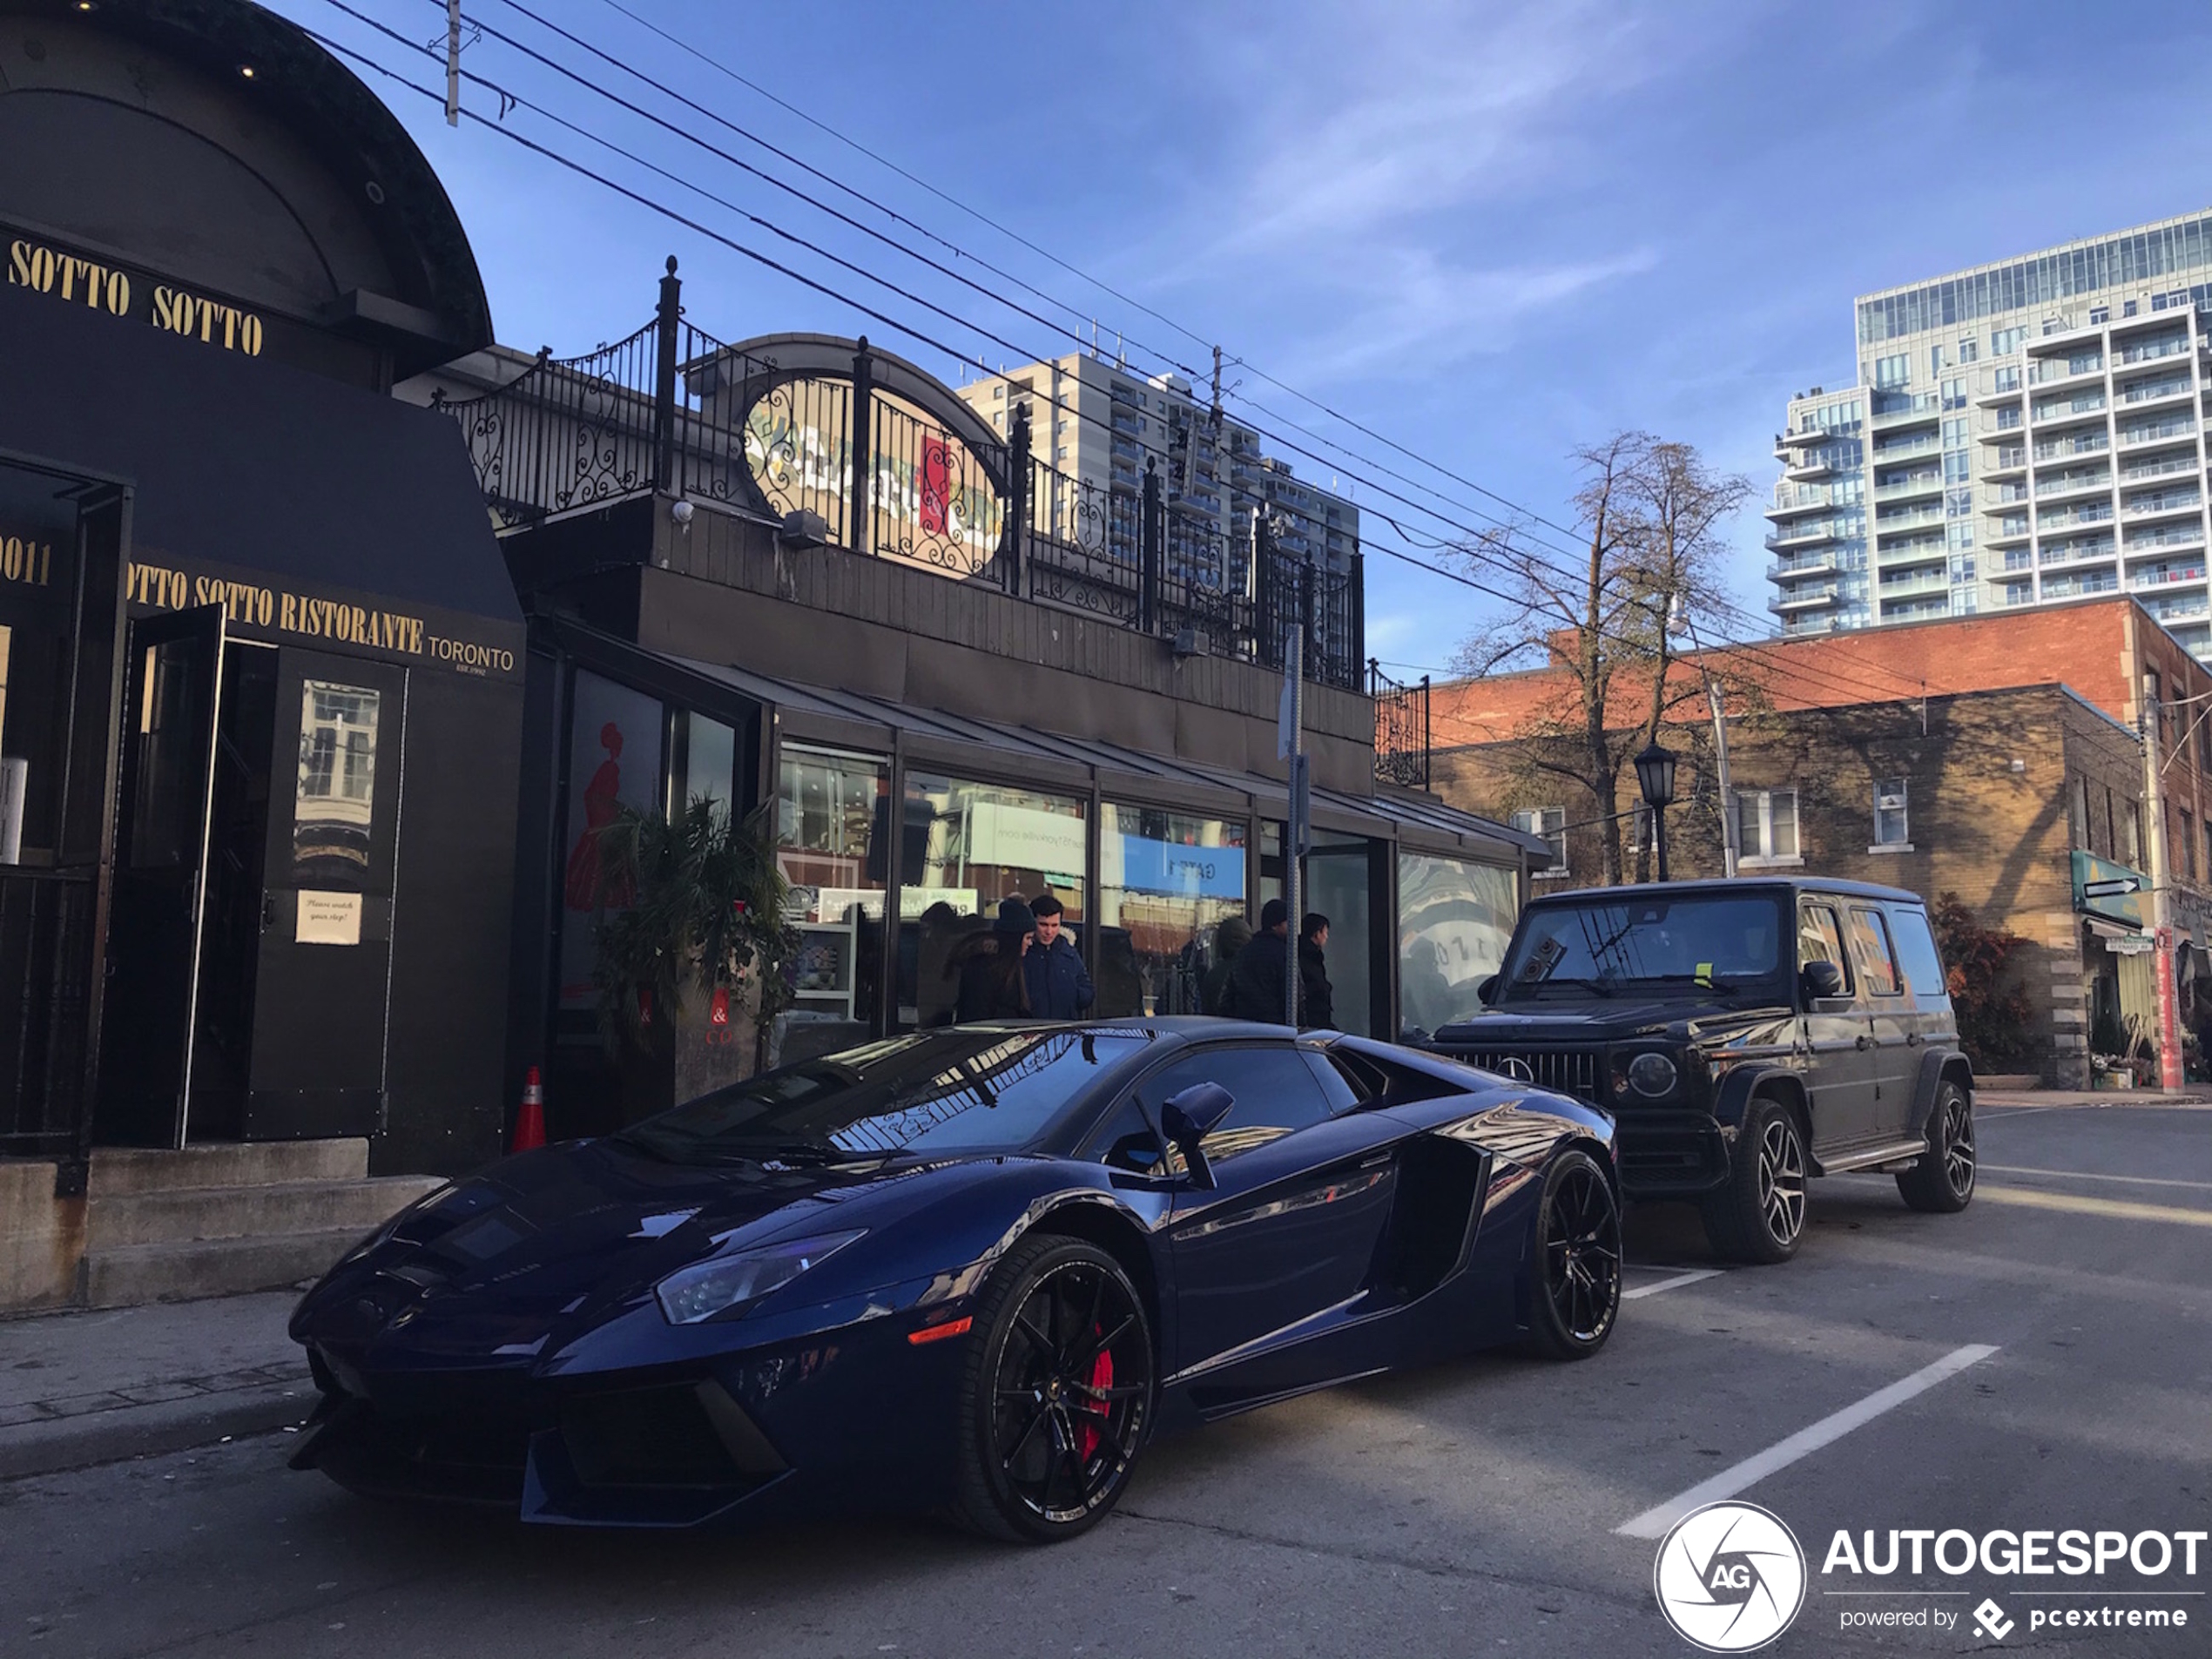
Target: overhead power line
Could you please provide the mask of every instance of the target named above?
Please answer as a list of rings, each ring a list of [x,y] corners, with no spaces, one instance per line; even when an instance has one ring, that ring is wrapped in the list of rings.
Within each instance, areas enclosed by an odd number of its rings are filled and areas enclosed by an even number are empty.
[[[538,143],[505,125],[489,121],[474,111],[463,110],[472,121],[555,163],[788,278],[955,361],[965,361],[965,354],[928,333],[803,273],[600,173],[548,146]],[[1024,348],[872,274],[702,190],[611,143],[481,77],[471,75],[468,78],[517,105],[666,179],[683,185],[730,211],[906,298],[1020,354],[1027,354]],[[1509,605],[1521,603],[1513,596],[1466,576],[1364,537],[1374,550],[1408,565],[1448,579]],[[362,53],[317,34],[323,44],[427,98],[443,103],[442,97]],[[411,50],[435,57],[435,54],[360,13],[341,0],[329,0],[335,8]],[[1796,664],[1777,664],[1783,672],[1808,684],[1821,678]],[[1319,527],[1322,522],[1311,515],[1277,503],[1285,516]],[[1710,648],[1715,650],[1757,650],[1742,643]],[[1095,416],[1082,417],[1080,411],[1069,411],[1103,428]]]

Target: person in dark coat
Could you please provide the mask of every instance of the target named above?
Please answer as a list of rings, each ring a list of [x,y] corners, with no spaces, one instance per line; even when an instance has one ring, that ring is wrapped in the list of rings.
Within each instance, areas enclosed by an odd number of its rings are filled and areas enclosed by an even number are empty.
[[[1330,927],[1329,919],[1318,913],[1308,913],[1303,920],[1298,944],[1301,1007],[1300,1023],[1325,1029],[1334,1029],[1332,990],[1326,973],[1325,950]]]
[[[1224,1014],[1235,960],[1253,936],[1250,922],[1241,915],[1231,915],[1217,922],[1214,935],[1214,960],[1202,978],[1200,988],[1200,1011],[1211,1016]]]
[[[1062,904],[1048,893],[1033,900],[1029,907],[1035,919],[1034,940],[1022,962],[1029,1006],[1034,1017],[1068,1020],[1077,1018],[1092,1006],[1095,990],[1081,954],[1062,927]]]
[[[1263,906],[1260,928],[1237,956],[1231,970],[1223,1013],[1231,1017],[1277,1024],[1283,1023],[1291,941],[1288,936],[1288,910],[1283,900],[1274,898]]]
[[[949,954],[946,973],[958,977],[955,1017],[957,1023],[1032,1017],[1022,958],[1034,938],[1035,918],[1028,906],[1018,897],[1001,900],[989,931],[960,939]]]

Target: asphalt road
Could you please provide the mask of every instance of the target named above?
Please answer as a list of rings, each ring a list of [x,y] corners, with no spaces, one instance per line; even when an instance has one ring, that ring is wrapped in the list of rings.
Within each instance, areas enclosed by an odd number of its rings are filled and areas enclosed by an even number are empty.
[[[288,1435],[0,1485],[0,1656],[691,1655],[737,1656],[1687,1655],[1652,1596],[1654,1539],[1621,1531],[1705,1484],[1732,1489],[1783,1518],[1812,1557],[1804,1607],[1773,1650],[1788,1656],[1969,1650],[2189,1656],[2211,1652],[2212,1549],[2200,1545],[2197,1575],[2140,1578],[2126,1563],[2093,1577],[1822,1574],[1834,1534],[1898,1529],[2212,1531],[2212,1110],[2131,1107],[1985,1113],[1983,1194],[1963,1217],[1912,1215],[1885,1177],[1845,1177],[1816,1185],[1811,1237],[1790,1265],[1714,1272],[1688,1212],[1656,1208],[1631,1217],[1634,1298],[1608,1351],[1576,1367],[1501,1356],[1315,1395],[1151,1448],[1119,1514],[1077,1544],[1042,1553],[995,1547],[924,1526],[854,1525],[733,1540],[583,1534],[368,1505],[281,1466]],[[2033,1629],[2034,1613],[2183,1609],[2188,1629]],[[1955,1369],[1885,1410],[1896,1385],[1946,1360]],[[1844,1630],[1846,1615],[1893,1613],[1928,1622]],[[1973,1623],[1985,1599],[1998,1606],[2001,1641]]]

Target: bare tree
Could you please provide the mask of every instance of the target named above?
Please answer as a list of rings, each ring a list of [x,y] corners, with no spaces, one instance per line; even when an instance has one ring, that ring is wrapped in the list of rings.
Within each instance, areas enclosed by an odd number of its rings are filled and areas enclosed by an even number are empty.
[[[1677,647],[1669,624],[1674,616],[1700,621],[1716,634],[1728,603],[1720,577],[1721,527],[1750,492],[1747,480],[1710,472],[1693,447],[1628,430],[1575,453],[1583,481],[1575,498],[1579,545],[1569,554],[1535,537],[1526,525],[1511,526],[1460,550],[1474,573],[1509,595],[1508,613],[1480,628],[1462,646],[1454,666],[1474,678],[1516,667],[1548,667],[1558,671],[1558,693],[1541,701],[1516,732],[1515,786],[1524,792],[1569,785],[1568,820],[1586,820],[1600,850],[1602,879],[1608,886],[1624,879],[1621,840],[1622,772],[1676,708],[1705,694],[1703,673],[1676,672]]]

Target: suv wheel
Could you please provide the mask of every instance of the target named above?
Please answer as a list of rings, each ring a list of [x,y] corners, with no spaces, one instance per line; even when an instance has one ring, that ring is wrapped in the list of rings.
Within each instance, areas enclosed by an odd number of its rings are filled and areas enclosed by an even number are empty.
[[[1915,1211],[1934,1213],[1954,1213],[1964,1210],[1973,1199],[1977,1171],[1971,1098],[1954,1083],[1941,1083],[1931,1112],[1927,1135],[1928,1151],[1910,1168],[1896,1176],[1898,1187],[1906,1204]]]
[[[1737,1135],[1726,1183],[1703,1201],[1703,1216],[1708,1238],[1716,1253],[1726,1258],[1761,1264],[1787,1261],[1796,1251],[1805,1224],[1807,1164],[1804,1136],[1795,1114],[1778,1100],[1762,1096],[1750,1102]]]

